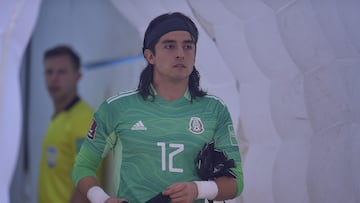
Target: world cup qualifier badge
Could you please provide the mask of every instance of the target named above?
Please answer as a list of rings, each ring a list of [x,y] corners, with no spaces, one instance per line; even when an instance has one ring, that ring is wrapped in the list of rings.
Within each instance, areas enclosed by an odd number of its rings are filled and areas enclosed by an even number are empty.
[[[205,129],[204,130],[204,126],[200,118],[198,117],[191,117],[189,123],[189,131],[195,134],[199,134],[203,133]]]
[[[88,132],[87,137],[92,140],[94,139],[97,126],[97,124],[95,120],[93,119],[89,129]]]

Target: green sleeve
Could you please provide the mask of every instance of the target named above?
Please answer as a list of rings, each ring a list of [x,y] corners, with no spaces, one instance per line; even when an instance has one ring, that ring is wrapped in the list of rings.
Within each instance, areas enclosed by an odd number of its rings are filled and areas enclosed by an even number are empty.
[[[83,145],[80,150],[80,151],[77,155],[75,163],[73,167],[71,177],[74,184],[76,186],[81,179],[87,176],[92,176],[96,177],[96,172],[99,165],[102,159],[101,156],[98,155],[92,151],[88,149],[89,148]]]
[[[216,131],[215,140],[217,146],[216,147],[225,151],[229,159],[234,159],[236,166],[236,167],[232,169],[236,176],[237,193],[236,196],[238,196],[242,193],[244,185],[243,178],[242,163],[240,155],[239,148],[237,141],[235,132],[233,126],[231,116],[226,106],[224,105],[223,105],[218,116],[218,126]]]
[[[236,162],[236,168],[232,169],[234,173],[235,173],[237,177],[236,178],[237,192],[236,196],[238,196],[242,193],[244,185],[243,178],[243,173],[242,169],[241,162]]]

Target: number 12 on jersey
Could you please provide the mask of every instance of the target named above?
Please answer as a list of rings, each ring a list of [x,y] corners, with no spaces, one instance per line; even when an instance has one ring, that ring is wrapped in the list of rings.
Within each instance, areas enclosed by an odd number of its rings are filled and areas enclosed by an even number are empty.
[[[176,172],[180,173],[184,171],[183,170],[182,168],[174,168],[174,158],[175,156],[183,151],[184,151],[184,145],[182,144],[169,144],[168,147],[169,149],[168,150],[173,149],[168,155],[168,170],[171,172]],[[162,142],[158,142],[157,145],[161,147],[161,153],[162,167],[162,171],[166,171],[167,169],[167,163],[166,159],[167,155],[167,149],[166,143]]]

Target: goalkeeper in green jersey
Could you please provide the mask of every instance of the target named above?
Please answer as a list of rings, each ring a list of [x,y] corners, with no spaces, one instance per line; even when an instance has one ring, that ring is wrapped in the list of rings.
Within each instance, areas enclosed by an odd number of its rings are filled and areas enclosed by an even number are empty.
[[[72,171],[72,179],[77,188],[93,203],[129,202],[134,203],[157,202],[168,202],[179,203],[202,202],[206,199],[211,200],[222,200],[233,199],[243,191],[243,177],[239,150],[230,115],[226,106],[218,97],[208,94],[199,87],[200,74],[195,67],[196,46],[198,39],[198,31],[192,20],[181,13],[176,12],[160,15],[151,21],[145,33],[143,44],[143,54],[148,64],[142,72],[137,90],[124,92],[109,98],[101,104],[95,113],[88,135],[88,139],[84,142],[78,155]],[[100,162],[111,150],[114,156],[114,188],[115,196],[111,197],[100,188],[96,179],[95,172]],[[205,147],[206,143],[212,143],[211,148]],[[218,151],[212,156],[213,148]],[[230,159],[232,163],[228,164]]]

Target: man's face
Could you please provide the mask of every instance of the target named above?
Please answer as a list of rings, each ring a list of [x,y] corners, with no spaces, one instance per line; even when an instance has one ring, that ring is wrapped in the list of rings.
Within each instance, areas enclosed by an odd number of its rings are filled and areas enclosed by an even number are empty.
[[[76,93],[77,83],[80,77],[80,72],[76,70],[69,56],[65,55],[59,55],[61,56],[56,56],[45,59],[45,78],[47,87],[49,94],[55,102],[60,102],[65,100],[69,97]]]
[[[153,53],[147,58],[149,62],[154,65],[154,83],[159,82],[165,80],[175,82],[185,82],[187,83],[189,76],[193,70],[193,68],[195,61],[195,57],[196,49],[195,44],[190,35],[187,31],[174,31],[164,34],[159,40],[155,46],[155,53]]]

